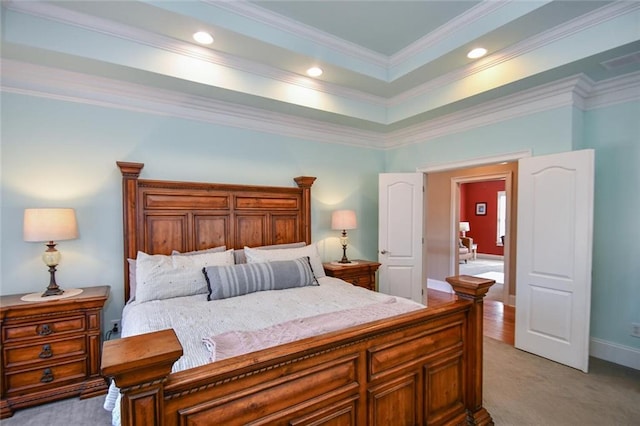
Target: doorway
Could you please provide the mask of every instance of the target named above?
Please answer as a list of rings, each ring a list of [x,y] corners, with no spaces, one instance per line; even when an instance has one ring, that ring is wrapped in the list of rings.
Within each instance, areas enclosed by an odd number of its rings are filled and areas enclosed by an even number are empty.
[[[507,180],[511,179],[510,171],[489,176],[476,176],[453,179],[452,190],[457,192],[455,199],[456,206],[452,212],[452,222],[460,224],[458,236],[458,247],[460,254],[455,265],[455,275],[471,275],[494,280],[495,284],[491,288],[484,300],[496,300],[503,303],[509,304],[509,292],[506,284],[509,276],[509,267],[505,268],[505,259],[510,258],[505,246],[506,232],[510,218],[508,207],[511,201],[507,194]]]
[[[458,245],[460,233],[459,224],[461,220],[460,205],[461,201],[460,188],[464,184],[492,181],[503,181],[506,195],[506,218],[502,258],[504,279],[501,301],[491,306],[493,324],[487,328],[510,336],[506,341],[513,345],[513,321],[515,301],[515,264],[516,256],[515,249],[517,217],[517,162],[511,161],[497,164],[463,167],[443,171],[427,172],[425,196],[425,255],[423,260],[428,286],[437,289],[443,289],[437,287],[447,276],[460,274],[460,264]],[[501,321],[505,316],[512,319],[506,330]],[[474,215],[476,206],[474,201],[470,208]],[[482,254],[482,248],[479,244],[475,249]],[[490,208],[495,208],[497,201],[492,203]],[[468,235],[475,235],[473,227]],[[480,229],[476,229],[475,233],[479,235]],[[475,221],[482,226],[482,222]]]

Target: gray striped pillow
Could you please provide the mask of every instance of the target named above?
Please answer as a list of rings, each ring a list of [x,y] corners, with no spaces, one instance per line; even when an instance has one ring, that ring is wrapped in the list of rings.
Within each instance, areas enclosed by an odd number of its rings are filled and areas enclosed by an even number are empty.
[[[303,257],[298,259],[266,262],[262,263],[250,263],[221,266],[211,266],[202,268],[209,290],[208,300],[214,300],[223,299],[260,291],[285,289],[289,288],[319,285],[311,268],[309,257]]]

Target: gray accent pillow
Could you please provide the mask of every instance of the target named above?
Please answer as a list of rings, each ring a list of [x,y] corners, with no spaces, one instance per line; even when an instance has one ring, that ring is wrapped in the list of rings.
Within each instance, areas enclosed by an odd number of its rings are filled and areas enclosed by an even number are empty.
[[[313,273],[308,257],[298,258],[299,259],[256,263],[248,263],[225,266],[208,266],[202,268],[209,290],[208,300],[214,300],[223,299],[260,291],[285,289],[290,288],[319,285]]]

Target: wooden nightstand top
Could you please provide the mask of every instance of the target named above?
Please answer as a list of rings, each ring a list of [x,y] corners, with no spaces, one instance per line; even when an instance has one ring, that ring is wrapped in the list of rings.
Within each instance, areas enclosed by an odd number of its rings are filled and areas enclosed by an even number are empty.
[[[380,263],[372,261],[359,259],[353,259],[351,260],[356,263],[348,264],[339,264],[332,262],[322,263],[325,270],[333,271],[346,269],[359,268],[370,268],[372,267],[376,269],[380,266]]]
[[[103,303],[109,296],[110,286],[96,286],[94,287],[84,287],[79,295],[53,300],[45,300],[36,302],[22,301],[21,297],[28,293],[0,296],[0,318],[4,318],[7,312],[12,311],[33,310],[35,314],[39,311],[49,311],[52,309],[58,309],[76,304],[85,305],[94,302],[99,302]]]

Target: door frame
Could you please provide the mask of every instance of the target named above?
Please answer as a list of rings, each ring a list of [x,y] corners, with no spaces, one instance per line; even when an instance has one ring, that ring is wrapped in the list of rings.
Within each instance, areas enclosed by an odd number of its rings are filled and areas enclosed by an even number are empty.
[[[469,168],[511,162],[515,162],[522,158],[532,157],[532,150],[523,150],[486,156],[440,163],[429,164],[416,168],[416,172],[421,172],[427,175],[431,173]],[[455,273],[455,262],[457,257],[454,251],[457,234],[457,230],[455,226],[459,217],[459,212],[455,213],[458,205],[454,204],[451,208],[452,214],[456,215],[452,223],[452,228],[450,233],[452,250],[450,258],[450,270],[452,274]],[[508,297],[508,285],[504,285],[504,291],[507,297],[504,299],[505,303],[515,306],[515,298]],[[505,247],[505,254],[508,254],[510,248],[515,247],[516,243],[510,236],[507,240],[508,247]],[[452,203],[459,203],[459,193],[452,189]],[[425,262],[422,267],[425,268],[425,276],[428,276],[428,271],[426,271],[427,263]],[[505,267],[507,267],[507,260],[511,261],[511,252],[509,254],[509,259],[505,258]],[[508,196],[507,199],[508,203],[513,203],[512,197]],[[509,222],[514,219],[510,213],[508,217]],[[512,181],[517,178],[517,174],[511,176]],[[464,179],[468,180],[473,179],[473,176],[468,176]],[[505,270],[505,278],[507,278],[507,273]],[[510,204],[506,207],[510,210]],[[425,197],[425,202],[429,201]],[[510,271],[509,276],[511,275],[512,271]],[[452,188],[454,187],[452,182]]]
[[[500,180],[505,180],[506,206],[507,215],[506,218],[506,230],[511,229],[512,188],[514,176],[513,171],[505,172],[485,174],[481,174],[451,179],[451,210],[453,217],[450,235],[451,235],[451,241],[450,272],[455,275],[459,275],[459,263],[457,253],[457,246],[456,242],[459,237],[459,230],[457,226],[459,221],[460,205],[460,185],[464,183],[469,183]],[[510,297],[509,293],[511,272],[510,269],[510,260],[512,243],[511,238],[511,232],[504,241],[503,254],[504,274],[503,297],[502,302],[508,305],[515,306],[515,297]]]

